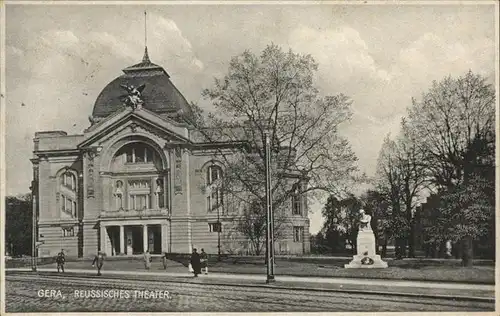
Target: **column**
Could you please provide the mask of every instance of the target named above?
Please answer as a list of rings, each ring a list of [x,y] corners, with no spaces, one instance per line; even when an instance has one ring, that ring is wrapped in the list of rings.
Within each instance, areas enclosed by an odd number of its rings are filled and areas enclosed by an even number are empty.
[[[166,252],[168,252],[168,229],[167,224],[161,224],[161,240],[162,254]]]
[[[107,253],[106,244],[106,236],[107,232],[106,230],[106,226],[105,226],[101,224],[100,229],[100,250],[105,253]]]
[[[124,254],[125,252],[125,241],[124,230],[124,226],[122,225],[120,225],[120,248],[119,250],[120,254]]]
[[[148,250],[148,227],[147,225],[143,225],[143,252],[147,252],[145,251]]]

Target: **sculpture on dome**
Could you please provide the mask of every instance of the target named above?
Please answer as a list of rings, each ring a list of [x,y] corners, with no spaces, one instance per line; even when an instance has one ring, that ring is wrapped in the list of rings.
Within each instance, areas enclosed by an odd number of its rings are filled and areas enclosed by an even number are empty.
[[[127,91],[126,95],[122,96],[122,99],[125,104],[125,105],[130,106],[134,109],[139,109],[143,106],[142,105],[144,102],[142,98],[142,92],[145,87],[145,84],[143,84],[138,87],[136,87],[132,85],[120,85],[123,89]]]

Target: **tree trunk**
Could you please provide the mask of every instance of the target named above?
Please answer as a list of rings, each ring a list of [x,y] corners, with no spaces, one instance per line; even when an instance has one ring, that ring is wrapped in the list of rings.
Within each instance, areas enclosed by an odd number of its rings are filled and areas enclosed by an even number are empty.
[[[473,263],[473,241],[471,236],[466,236],[462,241],[463,248],[462,257],[462,265],[466,267],[472,267]]]
[[[408,237],[408,258],[415,258],[415,231],[413,223],[410,224],[410,229]]]
[[[452,251],[455,258],[456,259],[461,259],[462,257],[462,250],[461,243],[455,243],[454,242]]]
[[[406,252],[406,242],[405,238],[399,238],[401,237],[397,238],[396,239],[396,244],[395,255],[397,260],[401,259],[405,256]]]
[[[387,257],[387,240],[385,240],[383,245],[382,246],[382,250],[381,257],[383,258]]]

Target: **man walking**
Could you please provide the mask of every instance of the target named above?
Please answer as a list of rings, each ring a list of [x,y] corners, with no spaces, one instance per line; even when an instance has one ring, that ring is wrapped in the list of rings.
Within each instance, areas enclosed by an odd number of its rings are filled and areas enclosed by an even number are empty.
[[[144,261],[145,269],[148,270],[152,267],[151,266],[152,258],[150,253],[148,249],[144,254]]]
[[[205,252],[203,248],[202,247],[200,255],[201,267],[201,272],[205,272],[204,273],[206,276],[208,273],[208,256],[206,252]]]
[[[167,267],[167,260],[168,260],[167,256],[167,252],[165,252],[163,258],[162,256],[163,266],[166,271]]]
[[[101,270],[103,265],[104,259],[104,254],[102,251],[98,251],[98,253],[94,258],[93,262],[92,263],[92,267],[95,267],[97,264],[97,267],[98,271],[97,276],[101,276]]]
[[[63,274],[64,273],[64,269],[65,259],[64,250],[62,249],[61,248],[61,252],[59,252],[56,258],[57,269],[58,273],[59,273],[61,269]]]
[[[198,249],[194,248],[192,253],[190,261],[193,271],[195,277],[198,277],[198,273],[199,275],[201,273],[201,269],[200,256],[197,252],[197,250]]]

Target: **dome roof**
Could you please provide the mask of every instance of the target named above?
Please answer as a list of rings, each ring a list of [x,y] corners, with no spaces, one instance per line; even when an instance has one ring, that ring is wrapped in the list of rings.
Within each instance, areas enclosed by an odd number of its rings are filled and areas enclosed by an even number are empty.
[[[180,114],[189,115],[191,112],[191,108],[184,97],[169,79],[170,77],[162,67],[155,64],[150,61],[146,47],[144,56],[142,62],[123,69],[124,74],[111,81],[101,92],[97,98],[93,108],[92,117],[97,118],[103,118],[125,107],[122,100],[127,93],[122,86],[131,86],[138,87],[145,84],[140,97],[144,102],[143,107],[158,114],[174,117]]]

